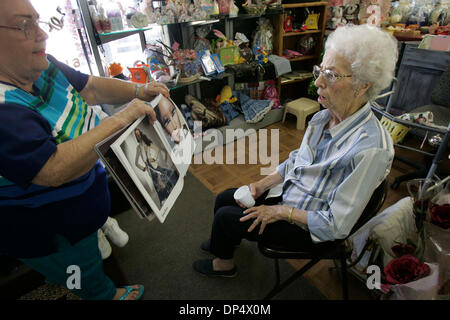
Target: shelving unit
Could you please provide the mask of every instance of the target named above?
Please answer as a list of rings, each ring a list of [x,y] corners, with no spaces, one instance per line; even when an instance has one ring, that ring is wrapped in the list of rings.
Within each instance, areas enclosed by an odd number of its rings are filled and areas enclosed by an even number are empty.
[[[120,39],[139,33],[150,30],[152,29],[152,25],[148,27],[139,29],[130,29],[112,32],[108,33],[104,33],[98,34],[99,39],[98,44],[103,44]]]
[[[78,0],[78,2],[91,49],[100,77],[105,75],[101,49],[101,45],[117,40],[125,38],[132,35],[139,34],[142,51],[146,46],[145,31],[150,30],[158,24],[150,25],[146,28],[138,29],[129,29],[108,33],[98,34],[94,28],[91,19],[87,0]],[[182,43],[184,48],[192,48],[194,43],[193,28],[201,25],[212,24],[220,22],[224,22],[225,28],[224,33],[227,38],[233,38],[234,32],[234,23],[239,20],[256,19],[262,17],[275,17],[280,15],[282,11],[271,10],[263,14],[241,14],[236,17],[222,16],[214,16],[207,20],[187,22],[163,25],[163,30],[165,34],[169,34],[169,27],[175,25],[180,28],[182,36]],[[176,85],[170,89],[173,90],[183,87],[189,86],[190,94],[194,94],[200,97],[200,89],[198,84],[209,80],[201,79],[189,83]],[[209,77],[211,80],[229,78],[228,82],[231,87],[234,82],[234,75],[230,73],[225,73],[214,77]]]
[[[272,22],[274,26],[274,39],[273,44],[274,48],[273,53],[283,57],[283,50],[288,49],[297,51],[297,43],[302,36],[309,35],[315,39],[315,48],[313,54],[289,59],[293,71],[304,70],[312,70],[312,65],[318,63],[322,49],[325,32],[326,22],[326,17],[328,2],[324,1],[319,2],[312,2],[288,4],[283,4],[282,6],[285,13],[272,17]],[[319,13],[318,30],[309,30],[298,32],[284,32],[284,23],[287,15],[286,11],[294,11],[305,10],[305,8],[310,8],[315,9],[316,13]],[[282,77],[278,77],[278,90],[280,97],[284,86],[309,80],[313,76],[295,80],[287,80]]]
[[[194,28],[201,25],[214,24],[216,29],[220,29],[228,39],[234,38],[234,31],[246,32],[248,38],[251,39],[252,33],[256,28],[256,20],[261,17],[266,17],[271,20],[276,19],[282,14],[282,10],[271,10],[261,14],[241,14],[236,17],[222,16],[214,16],[207,20],[162,25],[162,41],[167,45],[171,46],[174,41],[180,42],[182,48],[188,49],[193,47],[195,39],[194,32]],[[105,51],[102,46],[109,42],[114,41],[138,34],[140,38],[140,42],[142,49],[146,49],[146,36],[145,31],[155,28],[157,24],[140,29],[123,30],[119,32],[113,32],[105,34],[97,34],[92,22],[89,10],[88,0],[77,0],[80,10],[83,26],[88,38],[90,47],[92,53],[100,75],[104,77],[104,60],[102,56]],[[172,97],[176,103],[183,103],[185,95],[190,94],[201,100],[202,91],[207,98],[215,97],[218,87],[223,88],[223,84],[227,84],[234,89],[235,72],[228,70],[209,79],[199,79],[189,83],[178,84],[170,88]],[[250,124],[246,123],[243,116],[239,117],[230,122],[230,124],[223,127],[236,128],[249,127],[256,130],[281,120],[282,116],[282,109],[269,110],[271,116],[264,119],[256,124]],[[210,148],[214,145],[212,143],[202,143],[198,144],[201,146],[200,151],[205,147]],[[302,60],[311,58],[313,57],[301,57]],[[214,141],[218,146],[221,142],[219,141]]]

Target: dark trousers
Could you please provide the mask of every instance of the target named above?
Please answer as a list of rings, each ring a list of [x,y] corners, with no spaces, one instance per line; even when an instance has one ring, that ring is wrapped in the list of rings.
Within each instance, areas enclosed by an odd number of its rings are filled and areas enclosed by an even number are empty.
[[[211,235],[211,252],[217,257],[224,259],[232,259],[235,246],[239,245],[242,239],[246,239],[252,241],[257,241],[261,238],[265,242],[287,249],[300,250],[311,250],[317,245],[313,244],[311,237],[309,232],[294,224],[291,224],[286,221],[279,221],[269,224],[267,224],[262,235],[258,235],[260,224],[252,232],[248,232],[248,228],[250,227],[254,220],[252,219],[242,222],[238,220],[244,215],[243,213],[244,209],[238,206],[233,196],[236,189],[228,189],[217,196],[215,203],[214,214],[214,218]],[[265,199],[268,191],[256,200],[255,206],[263,205],[275,205],[280,202],[281,197]]]

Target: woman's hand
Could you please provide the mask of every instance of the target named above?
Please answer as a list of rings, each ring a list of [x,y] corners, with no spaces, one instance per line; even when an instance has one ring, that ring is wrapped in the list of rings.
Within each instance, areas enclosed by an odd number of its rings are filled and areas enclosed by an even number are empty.
[[[261,183],[261,179],[260,181],[252,183],[249,186],[252,197],[256,200],[258,198],[266,191],[265,186]]]
[[[123,127],[144,115],[147,115],[152,126],[156,120],[156,116],[155,112],[152,107],[148,105],[139,99],[133,99],[128,105],[119,112],[112,116],[121,122]]]
[[[242,222],[246,221],[250,219],[255,219],[250,227],[249,226],[248,232],[252,232],[255,227],[259,224],[261,224],[259,231],[260,236],[262,234],[267,224],[269,224],[283,219],[281,214],[282,210],[282,206],[278,205],[270,206],[262,205],[260,206],[254,207],[247,209],[243,213],[247,215],[243,217],[239,220]]]
[[[142,99],[140,100],[150,101],[156,96],[161,93],[161,94],[167,98],[170,98],[170,94],[169,90],[165,84],[155,81],[151,81],[153,82],[148,83],[144,86],[140,87],[138,90],[137,98]]]
[[[260,181],[252,183],[249,186],[250,192],[253,198],[254,199],[256,200],[257,199],[264,193],[265,189],[263,185],[262,185]],[[240,202],[236,200],[236,203],[241,207],[245,209],[247,207]]]

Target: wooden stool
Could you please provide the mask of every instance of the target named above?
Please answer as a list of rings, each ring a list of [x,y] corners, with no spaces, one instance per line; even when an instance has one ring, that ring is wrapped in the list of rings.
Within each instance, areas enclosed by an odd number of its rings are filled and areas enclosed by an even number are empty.
[[[286,113],[294,114],[297,118],[297,122],[296,129],[299,130],[304,130],[306,123],[306,118],[307,116],[316,112],[320,110],[320,106],[318,102],[307,98],[301,98],[290,102],[286,105],[282,120],[283,124],[285,121]]]

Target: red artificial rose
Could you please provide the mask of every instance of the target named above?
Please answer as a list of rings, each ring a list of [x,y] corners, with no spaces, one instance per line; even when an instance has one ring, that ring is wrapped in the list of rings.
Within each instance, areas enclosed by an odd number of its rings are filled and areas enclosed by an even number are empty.
[[[403,256],[392,260],[385,266],[384,271],[386,277],[386,281],[391,284],[402,284],[410,282],[429,275],[430,269],[428,265],[419,261],[417,258],[411,255],[405,255]]]
[[[396,244],[398,245],[394,245],[391,249],[396,257],[401,257],[401,256],[410,254],[414,253],[415,249],[415,247],[409,244],[404,244],[406,245],[400,244]]]
[[[442,205],[435,205],[431,208],[430,212],[431,222],[436,225],[442,228],[447,229],[450,227],[450,204],[446,204]]]

